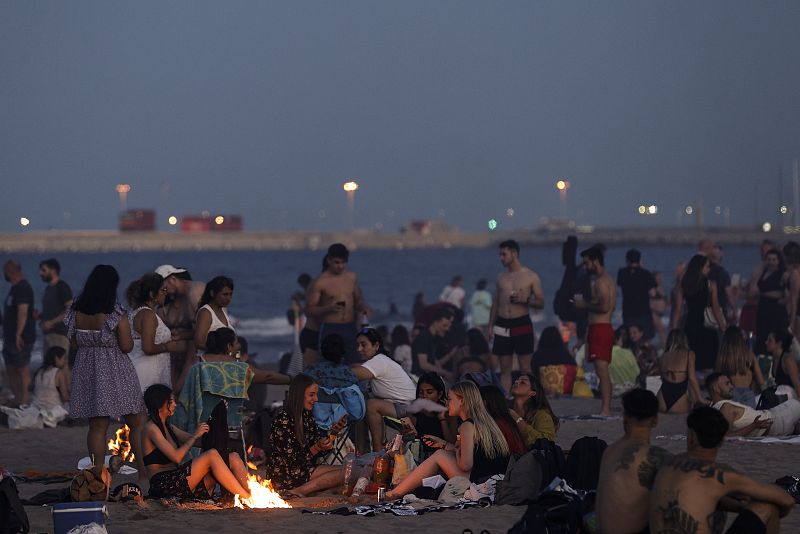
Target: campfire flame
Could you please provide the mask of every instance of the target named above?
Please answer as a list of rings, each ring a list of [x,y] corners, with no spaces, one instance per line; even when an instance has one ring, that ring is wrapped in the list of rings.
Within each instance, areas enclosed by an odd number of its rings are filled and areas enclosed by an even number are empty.
[[[131,444],[129,440],[130,436],[130,429],[128,425],[124,425],[116,431],[116,440],[108,439],[108,449],[112,454],[121,456],[124,461],[131,462],[135,460],[134,454],[131,450]]]
[[[242,499],[238,493],[234,498],[234,506],[245,510],[245,506],[249,508],[291,508],[291,506],[281,498],[277,492],[275,492],[269,480],[261,480],[255,475],[249,474],[247,482],[251,495],[250,498]]]

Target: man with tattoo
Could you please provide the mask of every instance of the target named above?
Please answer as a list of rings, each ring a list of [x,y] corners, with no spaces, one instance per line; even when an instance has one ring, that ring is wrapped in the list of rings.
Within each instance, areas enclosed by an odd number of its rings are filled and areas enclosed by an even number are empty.
[[[739,513],[726,533],[758,534],[778,532],[779,518],[788,514],[795,500],[785,491],[777,486],[758,482],[715,460],[729,426],[725,418],[714,408],[703,406],[692,411],[687,419],[688,433],[687,437],[688,453],[676,456],[666,462],[658,472],[652,489],[649,507],[649,527],[651,533],[674,534],[691,534],[720,532],[725,523],[724,511],[733,511]]]
[[[647,528],[648,520],[648,502],[652,485],[659,467],[670,456],[668,452],[658,447],[650,445],[651,432],[656,427],[658,419],[658,401],[653,393],[644,389],[632,389],[623,395],[622,400],[624,414],[623,418],[624,436],[605,450],[601,461],[596,502],[598,529],[599,533],[629,534],[641,532]]]

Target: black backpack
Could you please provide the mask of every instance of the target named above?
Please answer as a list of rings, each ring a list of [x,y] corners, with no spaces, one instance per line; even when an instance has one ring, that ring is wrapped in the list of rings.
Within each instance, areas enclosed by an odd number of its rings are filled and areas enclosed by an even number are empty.
[[[276,414],[275,410],[271,408],[265,408],[256,413],[247,428],[245,435],[245,440],[247,444],[262,449],[267,457],[272,454],[272,445],[269,437],[273,421]]]
[[[551,440],[544,438],[538,438],[531,448],[532,451],[537,451],[536,456],[540,463],[542,475],[540,491],[550,484],[554,478],[558,477],[563,479],[566,475],[566,465],[565,456],[562,449]]]
[[[559,491],[548,491],[542,493],[531,503],[521,519],[508,530],[508,534],[579,534],[583,523],[583,504],[581,498],[571,493]]]
[[[600,464],[603,453],[607,447],[607,443],[603,440],[596,437],[585,436],[575,441],[569,453],[566,464],[566,475],[565,479],[571,488],[588,491],[596,490],[599,477]]]
[[[15,482],[11,477],[4,477],[0,482],[0,534],[10,534],[25,533],[29,532],[30,526],[28,518],[21,501],[18,492]]]

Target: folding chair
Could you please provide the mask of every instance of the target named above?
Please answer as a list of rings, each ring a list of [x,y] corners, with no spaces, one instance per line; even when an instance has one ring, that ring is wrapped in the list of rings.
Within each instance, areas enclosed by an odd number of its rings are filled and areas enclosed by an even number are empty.
[[[324,462],[333,465],[342,464],[346,453],[345,449],[355,426],[356,422],[364,418],[366,411],[366,404],[363,394],[356,384],[342,388],[330,388],[319,386],[318,401],[315,405],[313,411],[317,425],[321,429],[326,431],[346,414],[349,419],[344,431],[340,432],[334,444],[334,448],[325,458]]]

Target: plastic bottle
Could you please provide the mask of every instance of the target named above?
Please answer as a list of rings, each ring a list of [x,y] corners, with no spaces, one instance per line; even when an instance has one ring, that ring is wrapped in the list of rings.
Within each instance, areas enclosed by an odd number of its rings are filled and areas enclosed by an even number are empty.
[[[345,459],[343,472],[344,476],[344,483],[342,491],[342,495],[346,496],[350,495],[353,489],[352,484],[353,473],[354,469],[355,459],[351,457]]]
[[[379,488],[386,488],[390,481],[390,463],[388,455],[385,453],[381,453],[375,460],[373,464],[373,480]]]

